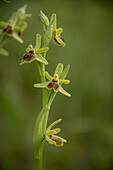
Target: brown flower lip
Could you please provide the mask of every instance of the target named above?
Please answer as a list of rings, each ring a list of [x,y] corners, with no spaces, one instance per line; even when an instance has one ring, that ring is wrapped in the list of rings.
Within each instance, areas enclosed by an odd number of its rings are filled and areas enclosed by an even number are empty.
[[[55,43],[59,45],[62,45],[56,40],[58,39],[54,38]],[[59,36],[60,39],[64,42],[66,41],[61,37],[63,36]]]
[[[57,81],[52,80],[52,82],[50,82],[47,86],[49,89],[54,88],[56,90],[58,90],[59,86],[57,83]]]
[[[23,59],[24,60],[28,62],[32,61],[35,57],[34,53],[32,52],[34,51],[29,51],[29,53],[24,54]]]
[[[57,146],[59,146],[63,145],[63,143],[61,139],[53,137],[52,135],[49,135],[49,138],[55,142],[56,142]]]
[[[5,32],[10,35],[11,34],[13,34],[13,31],[11,26],[8,26],[4,28],[2,32],[4,33]]]

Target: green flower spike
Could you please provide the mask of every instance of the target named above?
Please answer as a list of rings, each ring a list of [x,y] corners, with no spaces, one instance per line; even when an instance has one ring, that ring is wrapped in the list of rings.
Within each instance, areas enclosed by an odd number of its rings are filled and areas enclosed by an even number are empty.
[[[50,81],[46,82],[33,85],[35,86],[33,87],[40,88],[47,88],[49,90],[53,89],[55,93],[56,92],[59,92],[69,97],[71,96],[70,94],[63,89],[61,85],[64,84],[69,84],[70,82],[69,80],[65,80],[65,78],[69,70],[70,66],[70,65],[67,66],[63,72],[63,64],[60,63],[58,64],[53,77],[47,72],[45,72],[45,74],[46,78]]]
[[[58,136],[55,135],[61,131],[61,129],[60,128],[56,128],[51,130],[52,127],[60,122],[62,119],[58,119],[58,120],[54,122],[47,128],[46,133],[46,139],[49,143],[54,145],[57,146],[63,146],[65,142],[66,144],[67,141],[66,140]]]
[[[4,27],[2,28],[4,29],[0,30],[0,34],[4,34],[10,37],[12,37],[21,43],[23,43],[23,41],[21,37],[21,36],[23,33],[23,32],[27,26],[27,23],[24,21],[26,18],[31,16],[31,14],[25,14],[26,10],[26,6],[27,7],[25,4],[24,6],[18,9],[9,20],[8,22],[0,22],[0,25]]]
[[[66,46],[65,41],[61,36],[61,34],[63,31],[63,29],[62,28],[58,28],[57,30],[56,25],[56,21],[57,23],[56,18],[56,14],[54,14],[51,16],[51,20],[53,20],[53,16],[55,18],[53,26],[53,39],[54,43],[60,46],[66,47],[64,46]]]
[[[48,47],[40,48],[41,44],[41,36],[42,35],[38,34],[36,36],[36,44],[34,49],[32,45],[29,45],[27,49],[25,50],[28,52],[23,55],[23,59],[21,61],[20,65],[24,64],[25,63],[30,63],[35,60],[37,60],[37,61],[45,64],[46,66],[48,64],[47,60],[43,57],[42,57],[41,53],[46,52],[50,49]]]

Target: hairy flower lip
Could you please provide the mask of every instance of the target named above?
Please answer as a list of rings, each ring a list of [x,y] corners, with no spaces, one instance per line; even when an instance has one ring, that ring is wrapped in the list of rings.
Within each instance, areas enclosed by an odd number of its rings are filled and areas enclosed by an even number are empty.
[[[4,28],[2,32],[5,33],[10,34],[8,35],[13,34],[13,31],[12,26],[8,26]]]
[[[29,62],[33,60],[34,60],[35,56],[33,53],[30,52],[23,55],[23,60],[27,62]]]

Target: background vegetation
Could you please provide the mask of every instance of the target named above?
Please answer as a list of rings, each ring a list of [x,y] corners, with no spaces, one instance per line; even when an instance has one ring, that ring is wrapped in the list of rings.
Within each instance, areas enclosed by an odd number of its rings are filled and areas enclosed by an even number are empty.
[[[28,27],[24,34],[24,45],[20,44],[13,39],[5,45],[5,49],[9,51],[10,55],[7,57],[1,55],[0,58],[0,170],[34,170],[33,147],[33,141],[32,141],[34,125],[37,115],[41,109],[41,90],[33,87],[34,84],[39,82],[39,74],[35,62],[21,66],[19,64],[22,57],[28,44],[35,44],[35,36],[37,32],[42,33],[42,26],[38,15],[40,9],[49,16],[55,12],[58,18],[58,27],[64,27],[63,37],[66,41],[67,46],[64,48],[55,46],[51,41],[47,59],[50,62],[46,69],[53,72],[58,62],[62,62],[65,66],[69,63],[71,64],[71,68],[68,77],[71,81],[70,85],[65,87],[72,95],[71,99],[58,93],[50,112],[49,124],[59,118],[64,118],[60,126],[62,130],[61,136],[67,139],[69,141],[61,149],[50,145],[46,141],[44,152],[44,170],[113,170],[113,1],[81,0],[59,0],[55,1],[39,0],[12,0],[11,4],[0,0],[0,21],[7,21],[10,16],[20,7],[26,4],[28,5],[27,12],[32,14],[32,17],[28,21]]]

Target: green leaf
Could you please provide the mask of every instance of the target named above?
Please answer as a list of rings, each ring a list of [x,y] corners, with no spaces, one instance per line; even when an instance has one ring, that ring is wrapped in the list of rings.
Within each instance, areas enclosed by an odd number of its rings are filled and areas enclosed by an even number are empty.
[[[70,67],[69,63],[66,68],[64,70],[60,76],[60,79],[65,79],[65,78],[67,75],[69,71]]]
[[[36,54],[36,58],[35,59],[40,62],[45,64],[46,66],[48,64],[47,60],[44,58],[43,58],[41,54]]]
[[[59,78],[63,70],[63,64],[61,63],[59,63],[56,68],[54,75],[54,77],[56,73],[58,75],[58,79]]]
[[[44,113],[46,112],[46,108],[47,107],[43,108],[41,112],[40,112],[38,116],[35,124],[34,135],[33,139],[34,147],[34,156],[36,159],[40,159],[40,147],[41,143],[44,139],[44,136],[42,128]]]
[[[51,82],[50,81],[42,83],[34,84],[34,87],[39,88],[47,88],[47,85]]]
[[[60,86],[59,88],[59,92],[69,97],[72,96],[67,92]]]
[[[5,49],[1,48],[0,49],[0,54],[7,56],[8,56],[8,53]]]
[[[13,32],[12,37],[21,43],[23,43],[23,41],[16,32]]]

